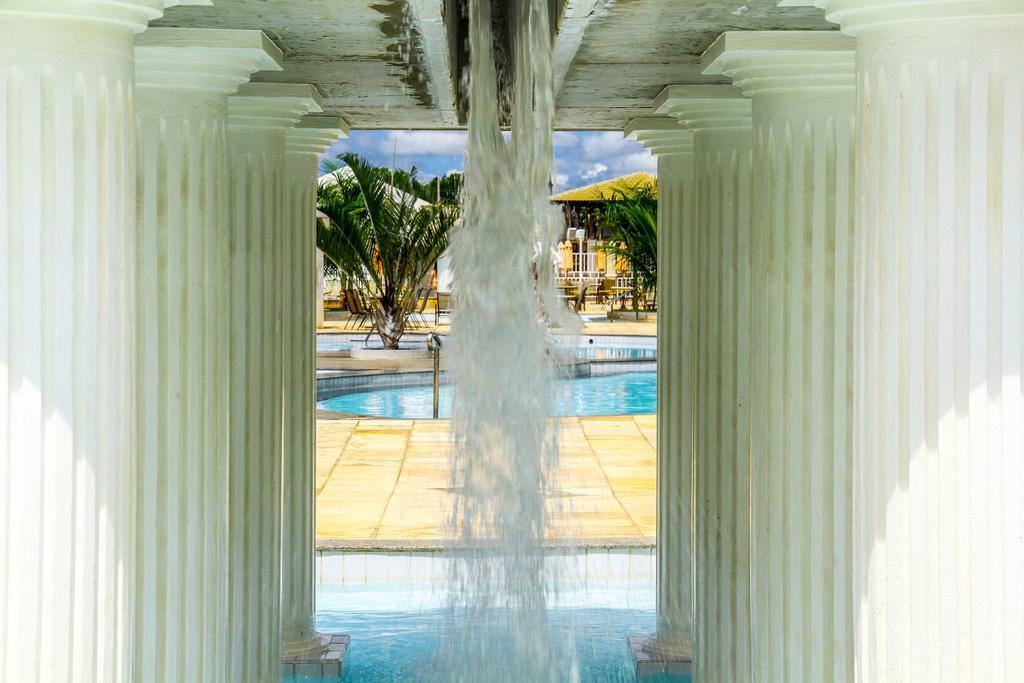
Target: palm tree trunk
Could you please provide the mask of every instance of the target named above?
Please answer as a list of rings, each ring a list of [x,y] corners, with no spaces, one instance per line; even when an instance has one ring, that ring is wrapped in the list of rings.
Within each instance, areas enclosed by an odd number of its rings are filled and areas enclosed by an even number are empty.
[[[400,309],[395,309],[383,309],[379,311],[377,322],[377,332],[382,342],[384,349],[393,350],[398,350],[400,339],[404,332],[405,320],[404,312]]]

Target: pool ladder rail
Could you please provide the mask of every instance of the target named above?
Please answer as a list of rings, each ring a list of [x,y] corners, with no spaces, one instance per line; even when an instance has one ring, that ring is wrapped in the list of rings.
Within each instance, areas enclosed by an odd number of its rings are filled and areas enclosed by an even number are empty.
[[[442,337],[435,332],[431,332],[427,337],[426,344],[428,350],[432,352],[433,358],[433,419],[438,419],[439,415],[440,366],[440,355],[443,344]]]

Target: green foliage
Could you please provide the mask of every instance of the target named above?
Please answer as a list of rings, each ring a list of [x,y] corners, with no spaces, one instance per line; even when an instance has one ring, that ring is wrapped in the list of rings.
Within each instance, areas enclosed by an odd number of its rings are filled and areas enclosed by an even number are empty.
[[[622,257],[629,263],[633,274],[633,309],[638,310],[640,299],[655,293],[657,288],[657,200],[653,187],[636,186],[616,189],[611,200],[605,202],[602,211],[602,227],[611,231],[613,243],[603,246],[604,251],[615,257]]]
[[[392,179],[390,184],[425,201],[433,203],[452,204],[459,204],[461,194],[463,175],[458,172],[453,172],[441,177],[435,178],[425,183],[420,182],[417,178],[418,169],[414,166],[411,170],[397,169],[390,171]]]
[[[464,178],[463,174],[458,172],[452,172],[438,179],[440,191],[441,202],[449,204],[460,204]]]
[[[318,189],[318,207],[330,219],[327,225],[317,221],[317,245],[348,281],[354,283],[369,301],[374,328],[386,348],[397,349],[409,314],[415,310],[420,283],[425,280],[448,245],[448,235],[458,216],[458,207],[445,204],[418,204],[416,195],[407,191],[417,182],[414,173],[393,176],[391,170],[374,167],[357,155],[347,154],[339,157],[349,168],[333,168],[335,183],[322,184]]]

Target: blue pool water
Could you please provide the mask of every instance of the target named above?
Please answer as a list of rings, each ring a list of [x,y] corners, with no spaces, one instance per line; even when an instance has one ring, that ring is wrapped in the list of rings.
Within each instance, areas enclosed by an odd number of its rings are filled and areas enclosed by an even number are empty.
[[[555,415],[560,416],[626,415],[649,414],[656,412],[656,372],[631,372],[598,377],[558,380],[556,388],[556,402]],[[432,387],[428,386],[385,388],[345,394],[321,401],[318,406],[323,410],[378,417],[414,419],[427,419],[432,417]],[[451,417],[451,389],[442,385],[440,396],[440,417]]]
[[[317,622],[320,632],[347,633],[353,637],[347,654],[342,681],[346,683],[401,683],[419,681],[424,683],[443,680],[442,675],[430,673],[445,631],[445,611],[436,610],[422,613],[387,612],[367,613],[338,612],[334,614],[322,612]],[[549,642],[554,653],[565,653],[572,647],[580,663],[581,681],[589,683],[623,683],[636,681],[634,666],[626,639],[630,635],[649,635],[655,627],[655,614],[649,611],[618,609],[550,610],[549,617]]]
[[[413,577],[395,569],[401,558],[370,554],[348,558],[345,583],[318,584],[317,594],[317,628],[323,633],[343,633],[352,636],[344,668],[343,683],[439,683],[445,679],[435,668],[446,630],[444,600],[439,587],[443,585],[443,567],[434,563],[426,572],[434,575]],[[652,555],[613,551],[609,553],[580,554],[567,558],[573,566],[590,572],[590,578],[564,583],[549,613],[549,632],[545,635],[553,654],[560,659],[573,652],[579,661],[581,683],[636,683],[634,664],[626,640],[629,635],[650,635],[655,627],[655,581]],[[681,678],[645,678],[643,682],[668,681],[679,683]]]

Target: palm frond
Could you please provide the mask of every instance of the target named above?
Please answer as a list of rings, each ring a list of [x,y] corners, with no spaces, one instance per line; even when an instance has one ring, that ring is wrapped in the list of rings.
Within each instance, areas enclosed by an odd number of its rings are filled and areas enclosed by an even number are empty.
[[[657,284],[657,200],[651,187],[638,186],[615,188],[612,199],[604,203],[602,214],[602,222],[606,228],[610,228],[617,244],[611,244],[602,248],[605,252],[628,261],[641,290],[648,293],[656,290]]]

